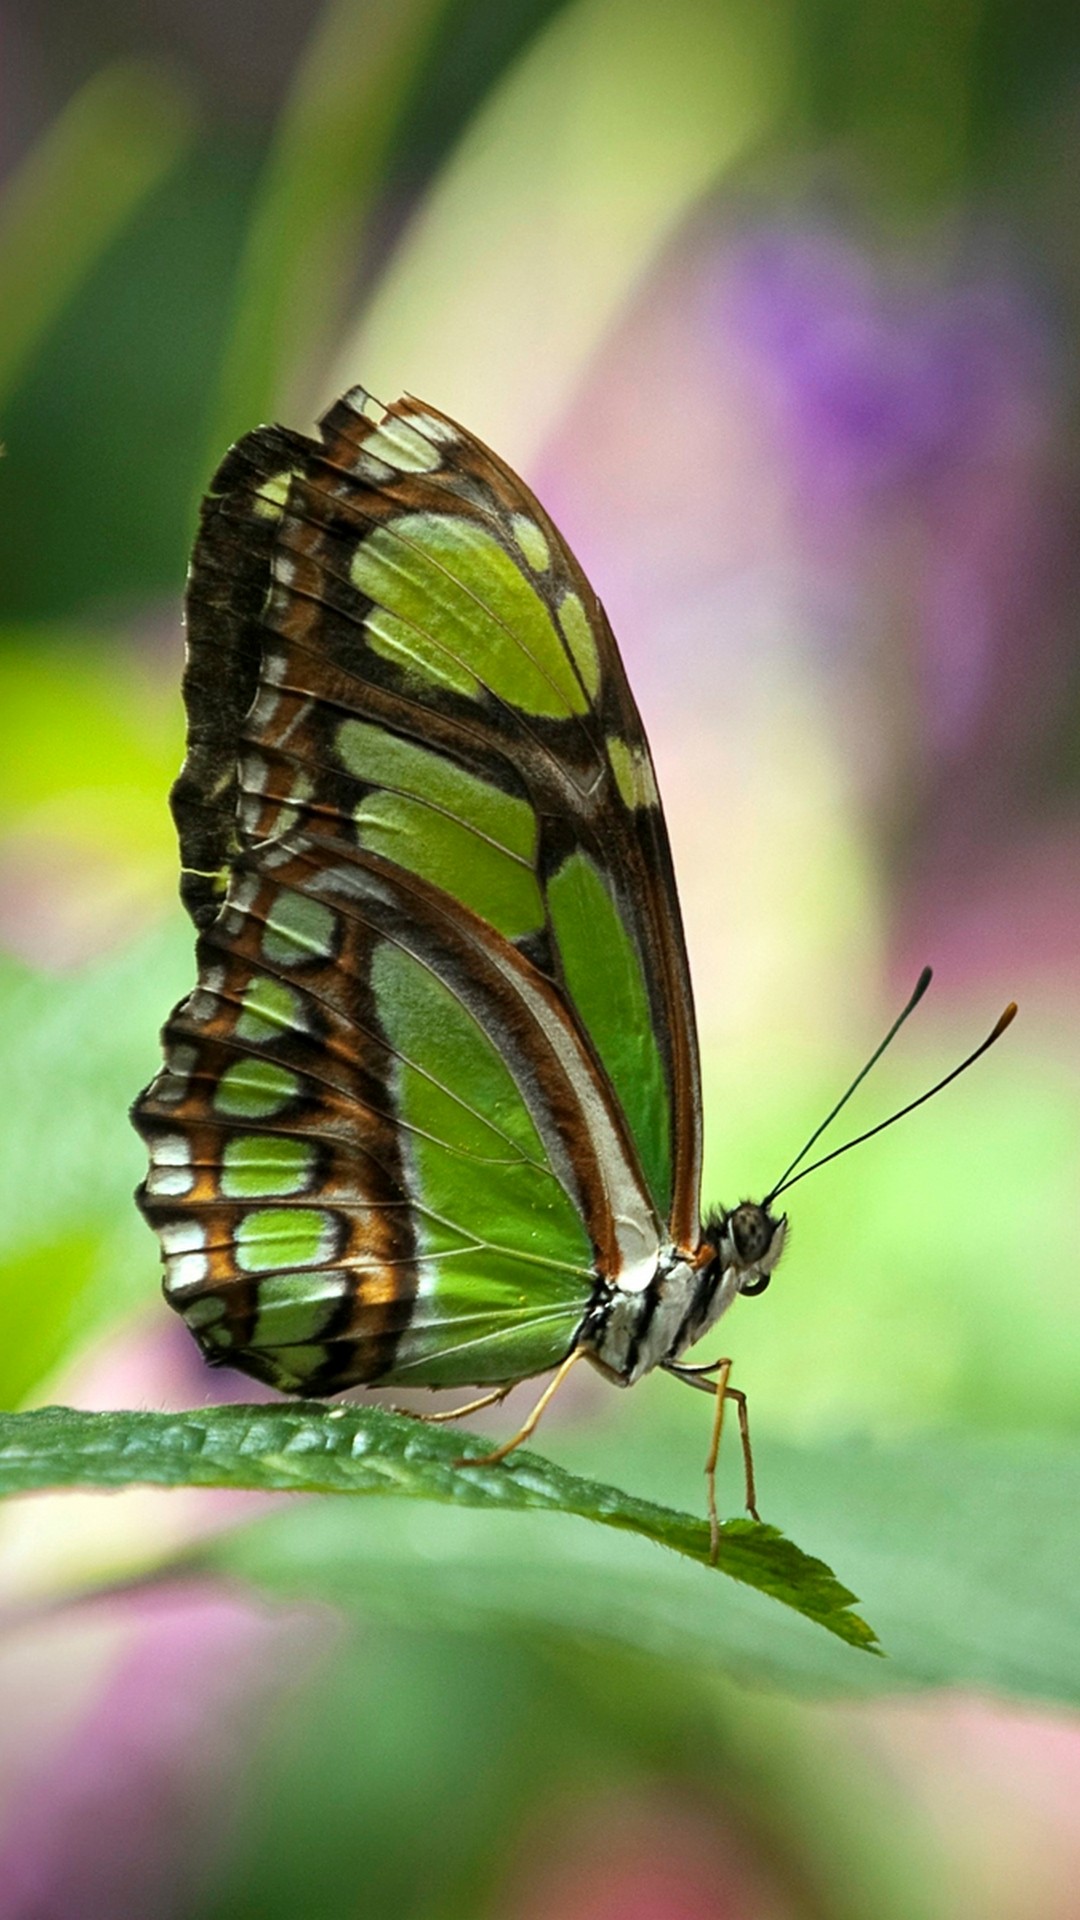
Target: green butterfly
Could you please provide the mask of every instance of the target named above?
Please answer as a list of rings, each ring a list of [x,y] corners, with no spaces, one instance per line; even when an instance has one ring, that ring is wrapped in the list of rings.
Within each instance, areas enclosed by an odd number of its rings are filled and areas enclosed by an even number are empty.
[[[489,1388],[495,1400],[521,1379],[586,1359],[624,1386],[658,1366],[716,1394],[714,1460],[725,1393],[746,1411],[724,1361],[692,1369],[681,1358],[741,1293],[761,1293],[783,1252],[787,1223],[766,1202],[700,1215],[701,1102],[693,1005],[671,857],[647,742],[605,613],[564,541],[524,484],[473,436],[430,407],[406,398],[381,413],[358,387],[325,415],[319,442],[276,427],[253,432],[229,452],[205,501],[188,590],[188,756],[173,793],[185,902],[198,929],[198,984],[164,1028],[165,1066],[133,1108],[152,1163],[138,1201],[162,1243],[166,1293],[212,1362],[226,1362],[285,1392],[324,1395],[359,1384]],[[550,1389],[525,1425],[497,1458],[529,1433]]]

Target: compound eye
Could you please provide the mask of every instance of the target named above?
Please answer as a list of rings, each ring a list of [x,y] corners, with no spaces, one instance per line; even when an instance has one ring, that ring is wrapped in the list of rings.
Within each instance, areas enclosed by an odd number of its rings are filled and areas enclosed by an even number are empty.
[[[756,1264],[767,1252],[771,1239],[771,1230],[761,1207],[747,1205],[736,1210],[731,1219],[731,1230],[735,1248],[741,1262],[748,1267]]]
[[[743,1281],[740,1290],[741,1294],[749,1296],[761,1295],[769,1286],[771,1278],[770,1274],[762,1274],[752,1281]]]

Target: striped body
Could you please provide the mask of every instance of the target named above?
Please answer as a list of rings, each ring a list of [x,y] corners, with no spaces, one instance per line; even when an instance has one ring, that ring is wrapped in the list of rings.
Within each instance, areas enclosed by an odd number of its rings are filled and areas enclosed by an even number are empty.
[[[780,1251],[744,1260],[719,1215],[704,1235],[699,1219],[700,1097],[692,1003],[670,855],[647,745],[604,612],[565,544],[525,486],[480,443],[430,408],[404,400],[377,418],[359,388],[329,411],[319,443],[279,428],[260,429],[229,452],[206,500],[188,588],[188,754],[172,799],[181,842],[182,895],[197,927],[198,983],[164,1028],[165,1065],[133,1109],[152,1164],[138,1200],[162,1243],[166,1294],[213,1361],[227,1361],[287,1392],[328,1393],[357,1383],[501,1384],[547,1369],[581,1344],[609,1376],[626,1383],[682,1351]]]
[[[583,1338],[603,1370],[622,1384],[631,1385],[659,1363],[675,1360],[707,1330],[732,1301],[740,1286],[736,1270],[722,1271],[714,1260],[697,1270],[672,1248],[662,1258],[647,1289],[637,1294],[616,1286],[600,1293]]]

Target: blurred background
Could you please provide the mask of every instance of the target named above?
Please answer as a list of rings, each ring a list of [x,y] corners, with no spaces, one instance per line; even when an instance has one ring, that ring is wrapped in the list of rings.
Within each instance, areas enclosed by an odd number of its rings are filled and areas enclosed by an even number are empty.
[[[221,1390],[159,1299],[156,1248],[129,1201],[142,1165],[125,1106],[156,1068],[158,1025],[193,977],[165,795],[182,753],[180,598],[199,496],[227,442],[271,417],[303,429],[346,384],[417,393],[468,424],[524,473],[573,544],[610,613],[656,754],[686,918],[704,1055],[708,1202],[767,1188],[860,1064],[928,960],[936,986],[851,1113],[865,1127],[955,1064],[1014,996],[1022,1017],[995,1054],[919,1116],[801,1186],[782,1276],[730,1323],[737,1380],[750,1393],[765,1511],[854,1583],[884,1636],[893,1563],[872,1556],[844,1476],[859,1447],[895,1463],[906,1516],[961,1453],[987,1494],[1011,1448],[1043,1448],[1047,1501],[1079,1432],[1080,652],[1077,642],[1080,14],[1000,0],[563,0],[264,0],[263,5],[4,0],[0,132],[0,1087],[0,1392],[3,1404],[197,1406]],[[244,1562],[251,1498],[140,1494],[27,1502],[0,1522],[0,1920],[251,1914],[515,1920],[1066,1919],[1080,1912],[1080,1731],[1076,1680],[1035,1686],[1004,1659],[965,1684],[909,1689],[853,1652],[793,1684],[700,1645],[544,1610],[543,1557],[563,1536],[482,1515],[282,1503]],[[583,1470],[697,1510],[705,1424],[666,1380],[615,1396],[597,1379],[550,1417],[544,1447]]]

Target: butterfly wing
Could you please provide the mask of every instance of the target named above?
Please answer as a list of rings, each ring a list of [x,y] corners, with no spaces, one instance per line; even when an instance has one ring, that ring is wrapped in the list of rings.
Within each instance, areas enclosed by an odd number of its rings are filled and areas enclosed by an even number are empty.
[[[164,1243],[168,1291],[209,1351],[287,1387],[324,1391],[356,1380],[501,1381],[543,1369],[569,1350],[599,1276],[640,1286],[665,1239],[696,1245],[699,1137],[696,1042],[671,863],[646,743],[607,622],[571,554],[524,485],[472,437],[431,409],[403,400],[375,422],[359,390],[325,416],[321,444],[276,428],[251,434],[227,455],[206,504],[189,587],[188,756],[174,792],[186,901],[199,929],[199,985],[165,1028],[166,1068],[135,1106],[153,1161],[141,1201]]]

